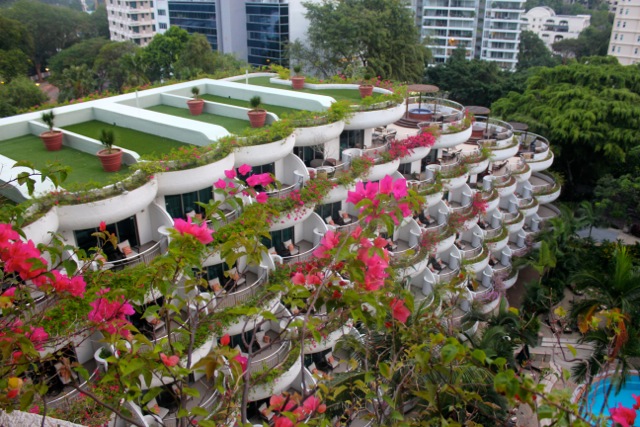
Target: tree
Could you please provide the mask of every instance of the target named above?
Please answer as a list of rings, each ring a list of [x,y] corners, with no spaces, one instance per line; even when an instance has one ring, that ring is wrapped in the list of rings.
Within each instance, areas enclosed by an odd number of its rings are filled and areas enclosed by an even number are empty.
[[[195,77],[199,74],[204,73],[210,74],[214,72],[215,56],[210,44],[203,34],[196,33],[191,35],[183,48],[175,65],[176,76],[181,79],[190,79]]]
[[[108,39],[110,38],[110,33],[109,28],[108,17],[106,7],[104,4],[98,6],[96,10],[90,15],[90,24],[93,31],[95,37],[102,37]]]
[[[599,179],[594,192],[596,197],[596,205],[599,210],[606,213],[607,217],[618,220],[622,220],[628,223],[633,220],[637,221],[640,216],[640,177],[635,173],[615,177],[612,175],[606,175]]]
[[[147,68],[147,75],[150,81],[156,81],[173,77],[175,64],[188,41],[190,36],[186,30],[176,26],[173,26],[163,34],[156,34],[148,46],[146,46],[142,52],[142,57]]]
[[[141,49],[131,42],[109,42],[102,46],[96,59],[93,65],[93,69],[100,81],[99,88],[102,89],[106,87],[115,91],[119,92],[129,79],[133,71],[130,67],[131,61],[124,58],[135,56]]]
[[[98,89],[93,71],[85,64],[77,66],[71,66],[65,69],[61,75],[56,75],[51,79],[54,84],[57,85],[60,91],[58,98],[60,101],[64,101],[81,98]]]
[[[528,80],[526,89],[523,94],[511,93],[493,104],[493,111],[507,121],[521,121],[529,124],[530,131],[543,135],[553,142],[556,159],[568,181],[569,191],[575,191],[595,184],[598,178],[608,173],[624,173],[627,152],[637,146],[640,139],[640,77],[637,67],[622,67],[615,58],[590,57],[581,62],[562,67],[537,69]]]
[[[308,63],[309,67],[322,75],[346,74],[351,78],[355,70],[364,67],[375,75],[385,79],[416,82],[421,80],[427,56],[427,48],[420,43],[419,33],[409,10],[401,0],[347,0],[339,2],[325,1],[321,3],[307,2],[303,3],[307,10],[306,17],[309,21],[308,36],[308,46],[302,49],[299,43],[291,53],[292,59],[301,53],[305,61],[315,55],[316,60]]]
[[[20,22],[0,16],[0,27],[2,30],[0,33],[0,78],[7,82],[18,76],[26,76],[30,64],[29,57],[32,53],[33,49],[33,40],[26,26]]]
[[[552,54],[541,39],[534,33],[530,31],[522,31],[520,38],[517,69],[522,70],[537,66],[552,67],[558,64],[558,61]]]
[[[7,84],[0,85],[0,98],[2,101],[2,107],[0,107],[3,117],[13,115],[17,113],[21,110],[29,108],[36,105],[43,104],[48,98],[33,81],[25,77],[17,77]]]
[[[443,91],[449,92],[449,98],[464,105],[476,105],[489,106],[496,100],[505,95],[508,88],[513,90],[511,80],[519,74],[501,70],[496,63],[477,59],[467,60],[464,54],[464,49],[454,49],[454,54],[448,59],[447,63],[427,68],[425,79],[427,83],[436,85]]]
[[[42,78],[41,71],[47,60],[61,50],[72,45],[80,39],[82,34],[87,28],[87,15],[64,7],[52,6],[33,0],[20,0],[4,11],[7,17],[24,23],[33,37],[34,47],[32,58],[39,80]]]
[[[89,68],[93,68],[96,59],[102,47],[109,43],[108,39],[100,38],[93,38],[81,41],[59,52],[49,60],[49,66],[51,73],[55,76],[63,73],[64,70],[72,66],[80,66],[84,65]]]

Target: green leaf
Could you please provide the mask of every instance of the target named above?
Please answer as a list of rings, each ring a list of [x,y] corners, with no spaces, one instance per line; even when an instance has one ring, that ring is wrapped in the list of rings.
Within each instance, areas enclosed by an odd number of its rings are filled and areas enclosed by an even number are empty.
[[[456,345],[452,344],[447,344],[441,349],[441,353],[442,357],[444,363],[450,363],[455,359],[458,354],[458,348]]]

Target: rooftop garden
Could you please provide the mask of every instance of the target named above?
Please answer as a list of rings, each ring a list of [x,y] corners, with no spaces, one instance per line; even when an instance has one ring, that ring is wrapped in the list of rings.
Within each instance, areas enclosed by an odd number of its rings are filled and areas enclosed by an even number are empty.
[[[239,134],[250,126],[248,120],[242,120],[224,116],[206,113],[203,113],[197,116],[191,115],[188,109],[181,108],[164,105],[158,105],[148,108],[148,110],[161,113],[189,119],[211,124],[222,126],[231,133],[235,134]]]
[[[186,146],[190,145],[175,140],[130,129],[117,126],[96,120],[94,120],[64,127],[64,129],[99,141],[102,129],[108,129],[113,130],[118,146],[135,152],[141,155],[161,153],[165,153],[179,146]]]
[[[307,88],[295,91],[299,92],[320,95],[330,96],[339,101],[344,100],[348,101],[353,104],[359,104],[362,99],[357,88],[351,89],[310,89]],[[288,86],[280,84],[270,83],[270,77],[254,77],[249,79],[249,83],[255,85],[279,89],[293,90]],[[383,94],[373,92],[372,98],[376,99],[383,100]]]
[[[96,156],[64,146],[60,151],[47,151],[44,146],[40,138],[34,135],[25,135],[0,142],[0,154],[17,161],[18,160],[27,160],[32,163],[36,169],[41,170],[49,163],[57,162],[64,166],[71,166],[72,168],[65,182],[65,186],[93,181],[103,184],[113,179],[114,173],[109,173],[104,171],[99,160]],[[128,175],[128,169],[126,165],[123,165],[119,176]]]
[[[236,106],[245,108],[249,108],[249,104],[248,101],[237,99],[208,94],[201,94],[199,97],[207,101]],[[296,109],[285,107],[269,104],[266,102],[264,102],[260,105],[269,112],[274,113],[277,115],[281,115],[287,113],[291,113],[299,110]],[[265,101],[267,98],[265,95]]]

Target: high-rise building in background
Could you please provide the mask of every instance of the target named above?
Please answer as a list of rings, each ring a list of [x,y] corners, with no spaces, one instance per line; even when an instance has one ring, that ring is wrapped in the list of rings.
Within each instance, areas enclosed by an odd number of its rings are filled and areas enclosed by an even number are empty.
[[[611,37],[609,44],[609,55],[617,57],[619,61],[622,65],[630,65],[640,63],[640,0],[620,0],[617,5]]]
[[[155,17],[154,2],[150,0],[107,0],[106,5],[109,23],[110,39],[114,41],[131,41],[140,46],[146,46],[151,40],[156,32],[156,24]]]
[[[522,31],[527,30],[533,32],[541,38],[541,39],[550,50],[553,43],[566,39],[574,39],[578,37],[581,31],[590,26],[591,15],[556,15],[554,10],[546,6],[532,8],[523,15],[522,20]]]
[[[466,49],[468,58],[476,58],[496,62],[502,69],[514,69],[517,63],[521,28],[521,16],[523,12],[524,1],[520,0],[411,0],[411,6],[416,15],[416,23],[420,27],[422,38],[431,49],[436,63],[445,62],[459,45]]]

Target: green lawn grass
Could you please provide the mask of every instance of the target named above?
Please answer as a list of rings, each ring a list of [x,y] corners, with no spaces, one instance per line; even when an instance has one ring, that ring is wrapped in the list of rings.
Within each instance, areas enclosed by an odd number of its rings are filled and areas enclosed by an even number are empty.
[[[95,156],[64,146],[60,151],[47,151],[39,137],[32,135],[27,135],[0,142],[0,154],[17,161],[24,160],[30,161],[37,170],[41,169],[49,163],[57,162],[64,166],[71,166],[71,171],[62,186],[66,188],[66,184],[95,182],[100,183],[104,183],[111,180],[117,173],[108,173],[103,170],[99,159]],[[123,165],[118,175],[123,176],[128,175],[128,167]]]
[[[203,113],[201,115],[195,116],[191,115],[187,108],[181,108],[164,105],[158,105],[148,108],[148,110],[194,120],[221,126],[231,133],[236,134],[240,134],[245,129],[250,127],[248,119],[246,120],[242,120],[213,114]]]
[[[250,108],[249,104],[247,101],[207,94],[200,95],[200,97],[208,101],[214,102],[241,107]],[[289,114],[298,110],[290,108],[263,103],[263,108],[270,112],[274,113],[279,116],[285,113],[289,113]],[[266,97],[262,97],[263,102]]]
[[[102,129],[113,129],[115,136],[115,141],[114,145],[131,150],[141,155],[158,154],[167,153],[173,149],[183,146],[190,145],[175,140],[109,124],[95,120],[64,127],[63,129],[94,139],[99,140]]]
[[[325,89],[321,90],[311,89],[294,90],[300,92],[329,96],[337,100],[345,100],[353,104],[358,104],[362,99],[358,89]],[[289,86],[271,83],[270,81],[270,77],[254,77],[249,79],[250,84],[280,89],[291,90],[293,91]],[[374,92],[372,96],[375,98],[381,97],[382,94]]]

